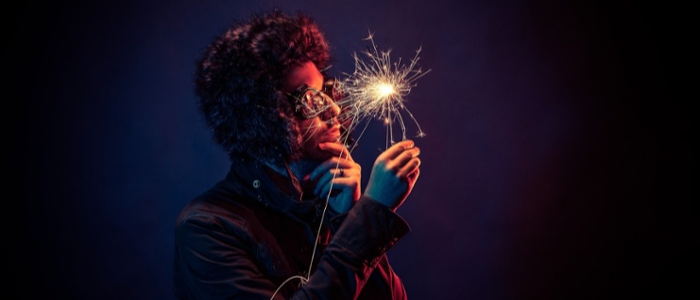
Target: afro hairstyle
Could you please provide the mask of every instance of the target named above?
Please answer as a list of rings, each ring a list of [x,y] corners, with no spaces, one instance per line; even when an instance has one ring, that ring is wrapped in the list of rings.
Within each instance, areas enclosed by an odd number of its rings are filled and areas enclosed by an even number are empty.
[[[281,89],[288,72],[294,67],[310,61],[320,70],[327,69],[330,58],[329,46],[317,23],[307,15],[300,12],[292,15],[276,10],[268,13],[256,14],[246,20],[239,20],[212,41],[197,60],[194,83],[200,110],[216,141],[228,154],[230,159],[253,159],[281,167],[285,162],[298,157],[302,141],[302,135],[293,123],[293,106]]]

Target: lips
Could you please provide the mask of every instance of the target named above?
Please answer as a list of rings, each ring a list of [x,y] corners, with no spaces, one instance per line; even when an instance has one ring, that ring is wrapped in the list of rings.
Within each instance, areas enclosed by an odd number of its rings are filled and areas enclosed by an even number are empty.
[[[338,141],[341,135],[340,132],[340,127],[339,125],[335,125],[327,132],[326,136],[330,139],[329,140],[336,142]]]

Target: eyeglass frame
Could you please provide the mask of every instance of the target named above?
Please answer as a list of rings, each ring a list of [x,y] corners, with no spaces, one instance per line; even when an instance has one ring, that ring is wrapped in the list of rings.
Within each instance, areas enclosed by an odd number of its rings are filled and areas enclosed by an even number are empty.
[[[304,84],[299,87],[292,93],[287,93],[287,97],[294,102],[295,110],[296,114],[306,119],[312,119],[321,116],[331,107],[331,102],[338,105],[338,101],[344,97],[343,93],[339,90],[335,79],[328,79],[324,83],[322,92],[305,84]],[[302,97],[307,95],[310,90],[314,96],[320,95],[325,101],[320,110],[311,108],[306,102],[302,100]],[[345,144],[349,149],[353,149],[356,145],[356,139],[350,136],[347,122],[341,120],[341,131],[343,135],[347,135]],[[325,121],[332,119],[332,117],[323,116],[321,118]],[[314,111],[311,113],[305,112],[304,108]]]
[[[327,92],[310,87],[306,84],[303,84],[291,93],[287,93],[288,98],[294,102],[295,112],[298,115],[306,119],[312,119],[320,116],[330,108],[332,103],[336,103],[334,98],[327,93]],[[329,79],[324,85],[324,89],[333,88],[333,81]],[[323,118],[321,119],[330,119],[329,117]],[[333,90],[330,91],[333,95]],[[310,100],[309,97],[313,97]],[[311,106],[309,103],[311,100]]]

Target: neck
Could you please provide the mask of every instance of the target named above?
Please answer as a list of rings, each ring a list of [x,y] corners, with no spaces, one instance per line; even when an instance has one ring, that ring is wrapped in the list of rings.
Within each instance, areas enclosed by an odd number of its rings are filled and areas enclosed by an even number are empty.
[[[305,180],[312,171],[317,167],[319,163],[314,161],[304,160],[294,161],[294,162],[290,163],[290,168],[296,177],[301,181]]]
[[[307,160],[301,160],[293,161],[288,164],[289,168],[293,174],[300,182],[301,184],[305,179],[319,164],[318,162]],[[283,176],[289,178],[289,173],[285,167],[281,167],[270,164],[266,164],[269,168]]]
[[[289,163],[287,166],[280,167],[269,164],[266,164],[272,172],[277,173],[287,179],[289,184],[289,187],[281,185],[283,183],[278,183],[279,188],[284,191],[287,190],[287,193],[292,197],[301,201],[305,192],[308,192],[308,188],[309,188],[307,180],[310,174],[319,163],[306,160],[300,160]],[[291,177],[296,177],[296,180],[295,180]]]

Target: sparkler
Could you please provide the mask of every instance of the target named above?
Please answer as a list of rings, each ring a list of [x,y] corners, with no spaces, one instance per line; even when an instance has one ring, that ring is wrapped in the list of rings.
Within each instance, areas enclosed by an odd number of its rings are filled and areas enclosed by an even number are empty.
[[[393,124],[397,123],[401,126],[402,140],[407,140],[406,127],[402,113],[406,113],[418,128],[417,138],[425,135],[413,114],[405,107],[404,103],[412,88],[416,86],[415,81],[429,72],[431,70],[424,71],[417,66],[421,49],[420,47],[408,65],[402,65],[400,57],[397,62],[392,63],[390,56],[391,50],[379,51],[373,39],[371,31],[366,39],[371,42],[371,48],[363,52],[369,59],[369,63],[363,60],[354,52],[355,69],[352,74],[343,73],[347,78],[333,81],[333,98],[337,100],[336,104],[342,107],[342,112],[338,117],[346,129],[340,139],[347,145],[350,139],[350,135],[360,123],[366,121],[365,127],[357,138],[358,141],[366,129],[371,119],[379,119],[387,126],[386,149],[395,142],[393,136]],[[294,279],[299,279],[302,284],[306,284],[310,277],[312,266],[311,264],[306,276],[296,275],[285,280],[277,289],[270,299],[274,298],[283,285]],[[328,206],[328,200],[333,190],[333,182],[331,181],[324,209],[323,217]],[[313,263],[319,237],[317,233],[311,260]],[[319,223],[318,234],[322,230],[323,218]],[[311,137],[314,132],[308,132],[304,134]],[[335,95],[337,90],[343,95]],[[309,130],[315,130],[319,129],[310,127]]]
[[[337,82],[337,88],[343,93],[343,97],[338,103],[344,110],[341,115],[342,119],[347,120],[345,125],[348,130],[348,135],[360,124],[366,121],[365,126],[357,140],[362,136],[371,119],[381,120],[386,126],[386,148],[395,143],[393,125],[397,123],[400,127],[402,141],[407,139],[405,119],[404,113],[414,122],[418,130],[417,137],[425,136],[416,119],[404,104],[406,97],[416,85],[415,81],[426,74],[431,70],[423,71],[418,65],[419,55],[422,48],[418,49],[408,65],[402,64],[401,58],[392,63],[390,55],[392,50],[379,51],[370,32],[367,38],[371,43],[371,47],[362,53],[370,60],[365,62],[357,53],[353,53],[355,69],[352,74],[344,73],[345,78]],[[344,136],[342,140],[347,140],[349,136]]]

